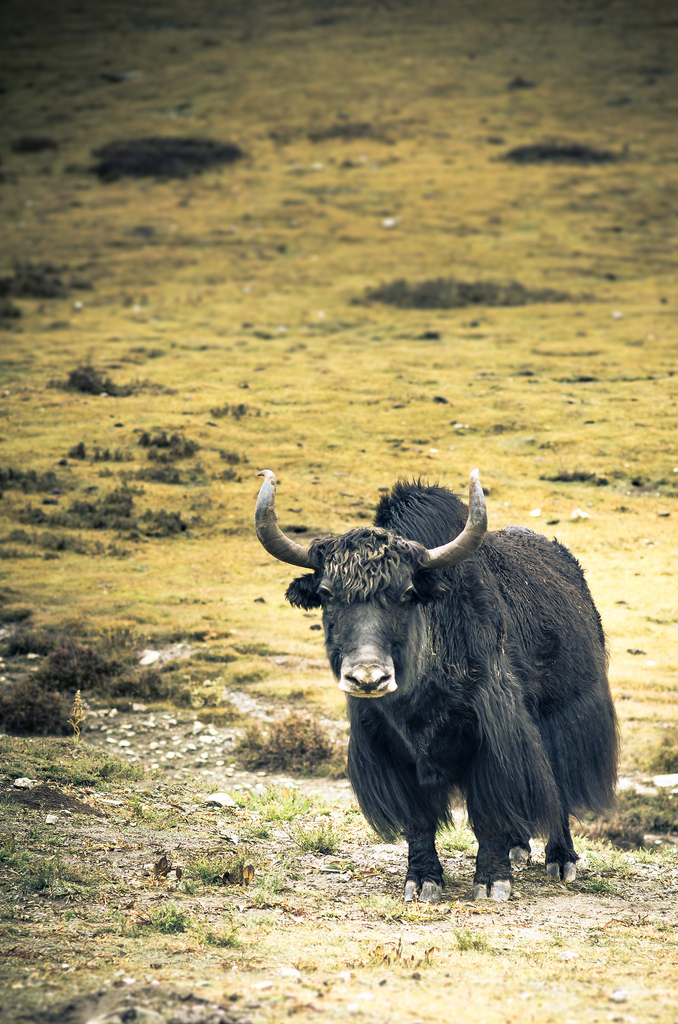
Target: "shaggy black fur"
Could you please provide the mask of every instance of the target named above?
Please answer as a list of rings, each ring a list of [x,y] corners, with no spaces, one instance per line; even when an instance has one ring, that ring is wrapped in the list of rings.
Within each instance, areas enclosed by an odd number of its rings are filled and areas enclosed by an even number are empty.
[[[449,820],[450,800],[463,795],[479,844],[475,883],[490,888],[495,880],[511,880],[508,850],[517,845],[529,850],[529,836],[548,832],[547,861],[563,871],[577,860],[569,830],[569,814],[608,806],[613,799],[617,759],[617,725],[607,679],[607,661],[603,628],[579,564],[566,548],[524,528],[490,532],[474,556],[448,570],[425,570],[420,545],[430,548],[443,544],[463,530],[468,511],[463,502],[444,488],[399,482],[377,507],[375,526],[314,542],[318,570],[291,583],[286,595],[292,604],[306,608],[322,605],[328,656],[335,675],[366,646],[393,661],[397,690],[375,698],[347,697],[351,729],[348,759],[349,776],[366,818],[384,838],[404,833],[410,844],[408,875],[418,889],[427,881],[442,884],[442,870],[433,844],[437,828]]]

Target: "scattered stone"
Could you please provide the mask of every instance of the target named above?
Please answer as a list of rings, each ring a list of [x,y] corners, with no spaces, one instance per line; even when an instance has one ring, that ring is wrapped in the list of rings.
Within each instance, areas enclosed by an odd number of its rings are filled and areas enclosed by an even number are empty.
[[[576,507],[573,511],[570,517],[570,521],[580,521],[587,520],[591,518],[590,514]]]
[[[31,789],[37,785],[38,785],[38,782],[25,777],[15,779],[13,784],[15,788],[24,789]]]
[[[654,785],[660,788],[665,788],[678,787],[678,774],[663,774],[652,777]]]
[[[223,792],[217,792],[219,793],[214,793],[204,798],[204,804],[208,806],[231,807],[236,807],[237,803],[229,793]],[[261,787],[265,791],[264,787]]]
[[[616,989],[610,994],[609,999],[614,1002],[619,1003],[626,1002],[629,997],[628,991],[621,989]]]

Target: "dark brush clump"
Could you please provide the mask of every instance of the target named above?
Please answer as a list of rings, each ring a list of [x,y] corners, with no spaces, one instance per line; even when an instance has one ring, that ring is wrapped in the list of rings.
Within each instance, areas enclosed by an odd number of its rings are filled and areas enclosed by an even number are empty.
[[[610,483],[606,477],[600,476],[596,472],[576,471],[571,472],[565,471],[561,471],[553,475],[543,475],[539,477],[542,480],[553,482],[576,482],[589,483],[595,486],[606,486]]]
[[[175,433],[169,436],[163,431],[152,437],[148,432],[144,432],[140,435],[138,443],[141,447],[148,449],[147,454],[149,459],[162,463],[168,463],[192,457],[201,448],[198,443],[190,440],[180,433]]]
[[[84,365],[70,371],[67,382],[62,386],[69,390],[75,390],[83,393],[99,395],[103,393],[113,396],[123,397],[132,394],[134,390],[131,385],[123,386],[116,385],[109,377],[105,377],[90,365]]]
[[[215,418],[222,418],[229,415],[238,420],[245,416],[251,412],[249,405],[245,403],[229,404],[227,403],[222,406],[212,407],[209,413]],[[256,410],[253,414],[260,415],[260,411]]]
[[[201,138],[185,138],[151,137],[132,140],[112,142],[92,152],[98,161],[90,170],[105,182],[111,182],[125,176],[137,177],[184,178],[203,171],[212,166],[232,163],[244,157],[243,151],[234,143],[223,143]]]
[[[427,309],[442,309],[461,308],[474,305],[485,306],[520,306],[530,303],[567,301],[570,297],[565,293],[549,289],[531,290],[516,282],[505,284],[479,281],[474,283],[460,282],[451,277],[425,280],[417,283],[411,283],[402,278],[366,291],[364,298],[358,302],[369,303],[378,302],[402,308]]]
[[[71,731],[68,722],[70,714],[70,702],[61,694],[49,689],[40,681],[35,678],[30,678],[15,683],[0,694],[0,726],[6,733],[16,735],[64,735]]]
[[[318,129],[308,133],[309,140],[316,143],[339,138],[344,139],[363,139],[368,138],[374,140],[385,142],[389,141],[381,129],[375,127],[367,122],[338,122],[324,129]]]
[[[8,297],[0,295],[0,320],[8,320],[21,318],[21,309],[14,304]]]
[[[34,153],[43,152],[47,150],[57,150],[58,144],[54,140],[46,136],[25,134],[15,139],[11,142],[11,148],[14,153]]]
[[[61,277],[59,268],[48,262],[33,263],[29,261],[14,260],[14,274],[0,277],[0,296],[11,296],[17,298],[62,298],[67,296],[68,290]]]
[[[281,771],[313,772],[327,765],[335,753],[334,747],[323,726],[315,716],[293,711],[280,721],[273,723],[267,735],[256,723],[250,726],[237,749],[238,754],[246,767],[252,770],[259,768]]]
[[[0,492],[7,490],[18,490],[24,493],[51,492],[57,492],[60,488],[56,474],[52,470],[41,473],[31,469],[23,470],[11,467],[4,469],[0,468]]]
[[[138,539],[141,535],[149,537],[168,537],[187,531],[188,525],[178,512],[167,512],[164,508],[155,511],[148,509],[140,516],[135,507],[133,489],[123,486],[96,500],[75,500],[68,510],[57,509],[50,514],[42,507],[27,506],[18,513],[18,520],[25,525],[47,525],[72,530],[114,530],[127,533],[130,539]],[[63,550],[70,549],[78,550],[73,541],[63,538],[60,542]],[[85,544],[81,553],[89,553],[89,548]],[[49,534],[42,534],[41,543]]]
[[[602,150],[579,143],[540,143],[531,145],[521,145],[510,150],[503,156],[504,160],[520,164],[537,163],[561,163],[583,165],[609,163],[621,159],[620,155],[607,150]]]

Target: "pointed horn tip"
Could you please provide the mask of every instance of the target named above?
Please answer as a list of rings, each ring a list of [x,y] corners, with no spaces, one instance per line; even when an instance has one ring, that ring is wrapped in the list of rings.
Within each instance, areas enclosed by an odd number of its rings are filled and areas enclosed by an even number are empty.
[[[267,469],[263,469],[256,474],[260,477],[265,477],[267,481],[271,481],[275,484],[276,480],[275,475],[271,470]]]

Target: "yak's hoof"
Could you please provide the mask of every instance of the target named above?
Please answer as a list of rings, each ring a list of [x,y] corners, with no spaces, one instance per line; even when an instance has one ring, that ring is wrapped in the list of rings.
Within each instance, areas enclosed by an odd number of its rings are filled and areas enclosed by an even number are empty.
[[[405,902],[410,902],[414,900],[417,894],[417,889],[416,884],[413,880],[409,880],[405,882],[404,899]]]
[[[508,900],[511,894],[512,884],[510,880],[495,880],[491,885],[489,893],[487,885],[480,883],[475,883],[473,891],[473,900],[489,898],[497,902],[503,902]]]
[[[508,900],[510,896],[512,887],[510,880],[497,880],[492,883],[490,895],[491,899],[498,902],[503,902]]]
[[[442,885],[431,881],[425,881],[422,886],[419,896],[419,901],[432,903],[440,901],[442,897]]]
[[[522,846],[513,846],[509,852],[509,857],[512,863],[516,865],[522,865],[528,863],[530,856],[530,852]]]
[[[546,865],[546,873],[548,877],[567,882],[573,882],[576,878],[576,863],[567,861],[562,867],[556,862],[551,862]]]
[[[573,862],[566,862],[563,867],[562,877],[564,882],[573,882],[576,878],[576,864]]]

